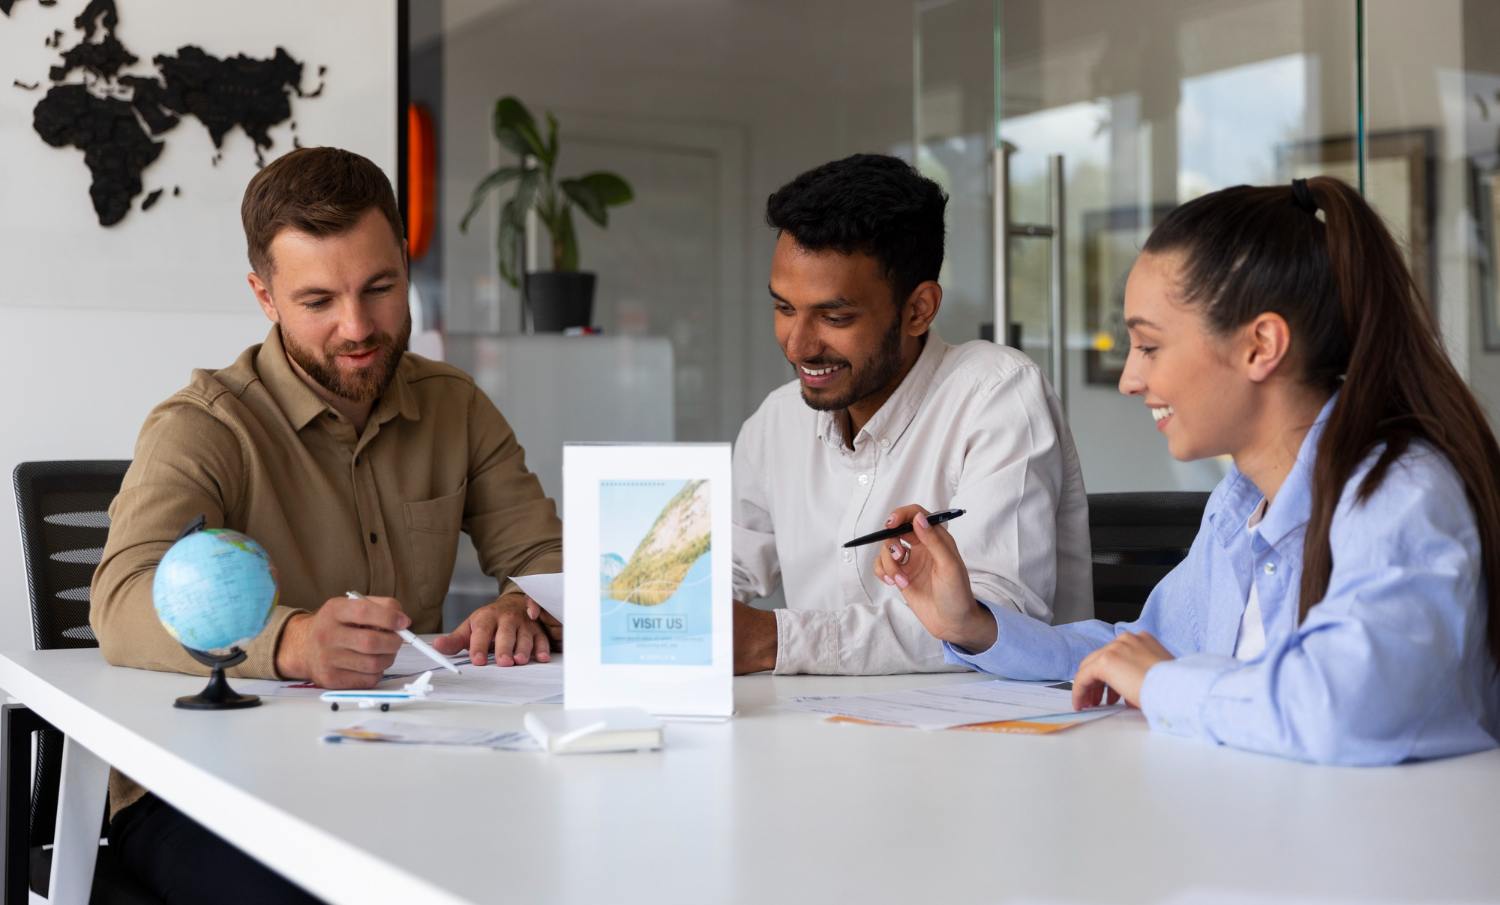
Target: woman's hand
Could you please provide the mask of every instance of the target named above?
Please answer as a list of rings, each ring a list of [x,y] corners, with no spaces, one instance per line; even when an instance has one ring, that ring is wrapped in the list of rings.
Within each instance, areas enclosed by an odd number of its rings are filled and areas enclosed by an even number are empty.
[[[1099,705],[1104,697],[1104,703],[1113,704],[1123,698],[1130,707],[1139,708],[1141,691],[1147,672],[1158,663],[1175,659],[1151,634],[1142,632],[1121,634],[1083,659],[1073,679],[1073,704],[1076,710]]]
[[[886,522],[888,528],[912,521],[915,531],[896,540],[881,541],[881,553],[873,568],[876,577],[888,584],[899,588],[908,605],[932,635],[972,653],[982,652],[992,646],[997,636],[997,627],[993,614],[975,600],[967,572],[954,541],[945,528],[930,526],[926,520],[927,511],[919,506],[907,506],[895,511]]]

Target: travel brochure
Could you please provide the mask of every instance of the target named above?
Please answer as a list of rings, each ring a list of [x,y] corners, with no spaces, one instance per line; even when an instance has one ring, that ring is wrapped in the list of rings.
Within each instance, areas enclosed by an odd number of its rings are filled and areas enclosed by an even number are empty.
[[[564,447],[564,597],[569,635],[565,671],[565,706],[572,708],[637,706],[663,717],[726,719],[733,710],[730,515],[731,464],[729,444],[569,444]]]

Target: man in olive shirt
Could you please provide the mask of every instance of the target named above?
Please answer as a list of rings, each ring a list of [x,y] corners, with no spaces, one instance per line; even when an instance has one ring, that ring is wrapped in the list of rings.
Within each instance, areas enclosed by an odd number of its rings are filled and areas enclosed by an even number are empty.
[[[469,648],[474,664],[484,664],[491,648],[502,667],[546,660],[562,628],[515,587],[510,576],[561,571],[561,525],[506,421],[470,377],[450,366],[404,353],[411,328],[403,231],[390,184],[374,163],[344,150],[319,148],[294,151],[263,169],[249,184],[242,207],[255,295],[273,326],[267,339],[221,371],[195,371],[189,386],[153,410],[141,431],[134,460],[111,510],[111,531],[92,588],[91,622],[107,661],[115,665],[203,673],[156,619],[151,591],[156,565],[185,523],[202,514],[209,526],[239,529],[265,546],[280,576],[280,603],[234,676],[307,679],[329,688],[369,688],[392,663],[402,641],[393,631],[438,632],[461,529],[470,533],[486,572],[500,580],[500,596],[434,645],[448,654]],[[130,869],[167,901],[296,901],[307,896],[120,774],[111,779],[111,845]]]

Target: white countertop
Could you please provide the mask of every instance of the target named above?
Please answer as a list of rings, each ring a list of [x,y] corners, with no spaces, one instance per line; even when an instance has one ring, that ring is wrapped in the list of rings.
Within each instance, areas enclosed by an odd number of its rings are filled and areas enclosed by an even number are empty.
[[[1395,900],[1494,900],[1500,890],[1500,751],[1396,768],[1321,768],[1150,733],[1137,713],[1122,715],[1046,737],[826,724],[810,715],[768,709],[777,695],[877,691],[977,680],[974,674],[854,678],[750,676],[735,680],[739,716],[725,724],[669,723],[664,752],[575,756],[320,743],[323,729],[350,725],[371,713],[332,712],[317,700],[269,698],[257,709],[212,713],[176,710],[171,701],[202,686],[204,679],[107,667],[95,649],[0,654],[0,685],[85,745],[237,844],[333,901],[562,902],[999,902],[1022,897],[1089,902],[1158,902],[1188,887],[1209,887],[1286,895]],[[425,703],[383,715],[403,720],[520,730],[525,708]]]

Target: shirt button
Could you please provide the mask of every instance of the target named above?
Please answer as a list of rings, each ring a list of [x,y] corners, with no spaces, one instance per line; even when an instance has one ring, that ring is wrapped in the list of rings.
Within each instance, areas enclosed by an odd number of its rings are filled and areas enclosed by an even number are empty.
[[[375,532],[370,532],[369,539],[371,544],[375,544],[377,541],[377,536]]]
[[[887,438],[882,438],[879,444],[882,450],[888,450],[891,445],[891,441]]]
[[[1274,575],[1276,571],[1276,567],[1274,563],[1267,562],[1263,567],[1263,570],[1266,575]]]
[[[862,474],[858,476],[858,483],[862,485],[867,485],[869,482],[869,476],[866,474]]]
[[[842,555],[845,562],[852,562],[854,557],[853,551],[845,550]]]

